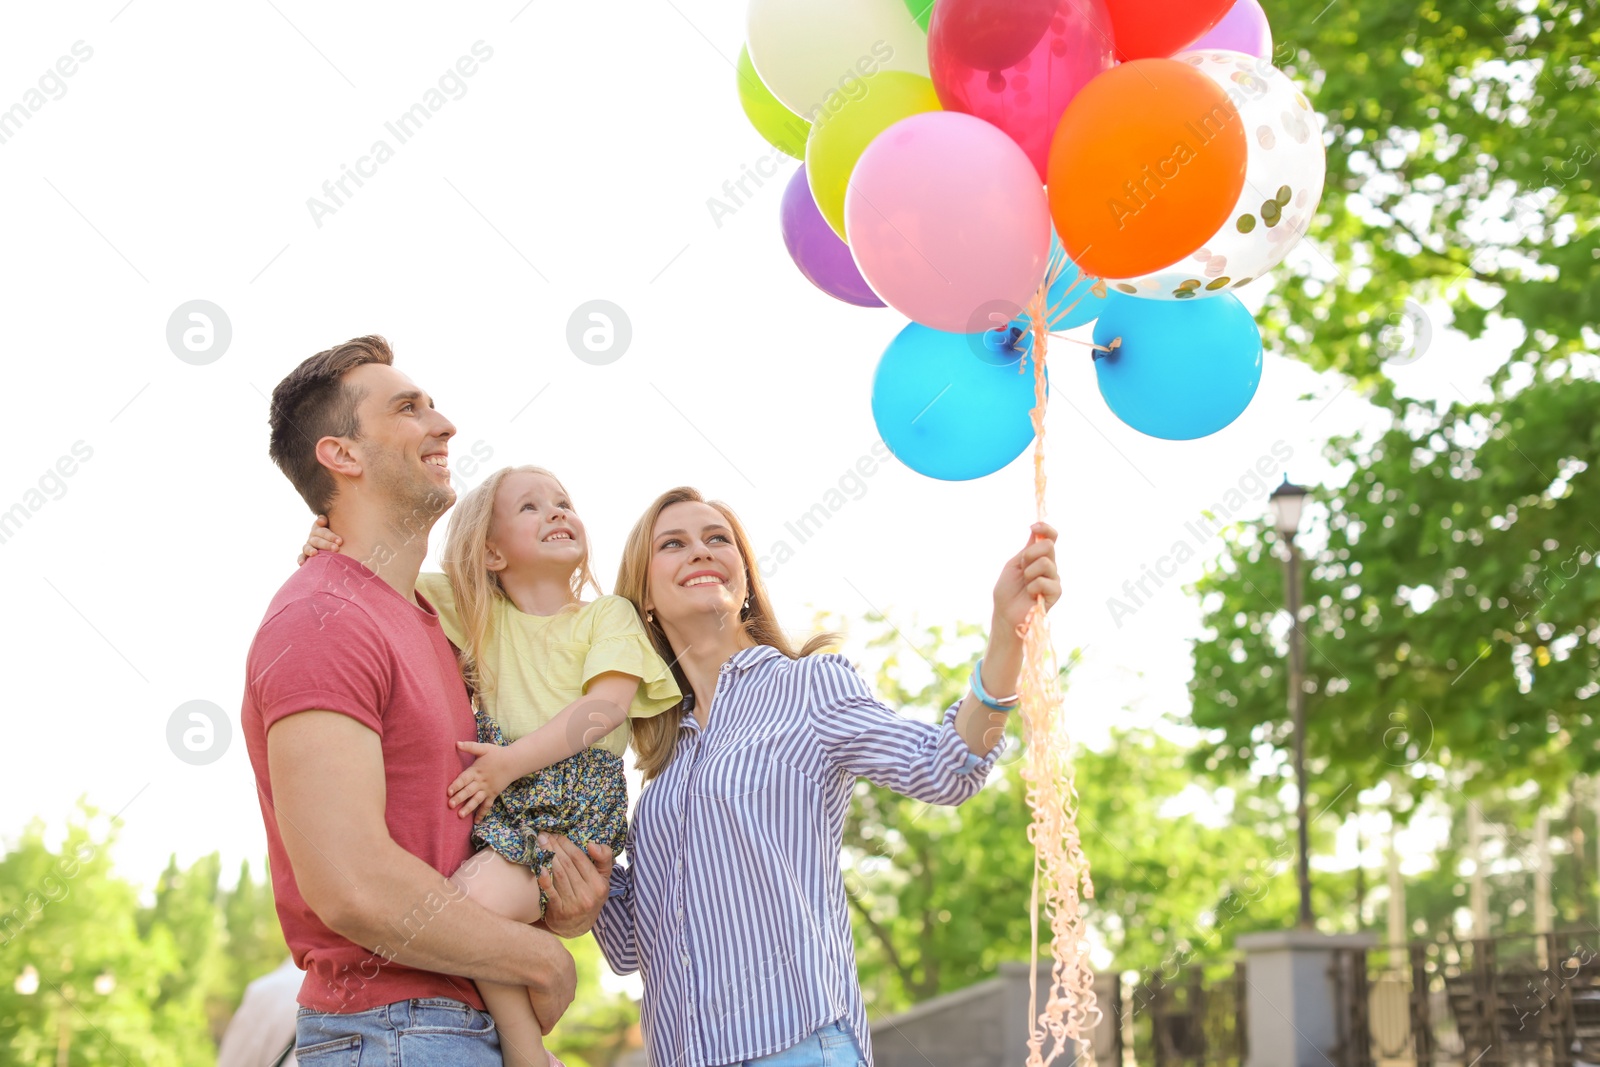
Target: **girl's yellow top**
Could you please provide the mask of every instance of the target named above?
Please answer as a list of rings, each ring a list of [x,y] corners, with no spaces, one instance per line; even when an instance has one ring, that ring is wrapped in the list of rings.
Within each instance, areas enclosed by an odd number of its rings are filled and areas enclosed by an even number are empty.
[[[567,706],[581,697],[592,679],[607,672],[622,672],[642,680],[628,714],[629,718],[650,718],[678,704],[682,694],[668,665],[653,648],[632,604],[620,596],[608,595],[550,616],[526,615],[504,597],[495,597],[485,637],[482,663],[494,681],[493,691],[482,697],[482,709],[497,721],[510,743],[546,724]],[[421,574],[416,588],[436,608],[446,635],[461,649],[466,641],[451,585],[444,574]],[[622,756],[629,740],[627,723],[598,741],[596,746]]]

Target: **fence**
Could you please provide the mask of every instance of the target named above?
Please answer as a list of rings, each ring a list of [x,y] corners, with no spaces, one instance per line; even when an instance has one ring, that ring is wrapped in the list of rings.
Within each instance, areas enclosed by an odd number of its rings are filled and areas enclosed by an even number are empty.
[[[1401,950],[1345,950],[1336,954],[1335,967],[1343,1041],[1334,1062],[1340,1067],[1575,1067],[1600,1063],[1600,931],[1585,930],[1471,940],[1444,940],[1414,943]]]
[[[1246,1054],[1246,1013],[1247,987],[1243,962],[1227,967],[1192,967],[1174,981],[1158,972],[1141,978],[1117,1007],[1126,1006],[1118,1034],[1122,1041],[1107,1062],[1121,1067],[1123,1044],[1132,1049],[1134,1063],[1144,1067],[1242,1067]]]

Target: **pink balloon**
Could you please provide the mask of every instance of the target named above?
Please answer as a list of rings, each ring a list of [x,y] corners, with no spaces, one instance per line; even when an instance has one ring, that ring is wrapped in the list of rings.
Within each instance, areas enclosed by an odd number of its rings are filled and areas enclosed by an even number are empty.
[[[1050,144],[1067,104],[1090,79],[1114,65],[1111,22],[1105,0],[938,0],[929,25],[928,49],[930,74],[944,109],[975,115],[1004,130],[1029,155],[1041,184],[1046,181]]]
[[[1239,52],[1265,59],[1273,54],[1273,42],[1270,27],[1264,11],[1257,0],[1236,0],[1219,23],[1181,51],[1210,50],[1226,50]]]
[[[862,275],[882,300],[920,324],[947,332],[976,333],[1015,318],[1038,288],[1047,269],[1051,229],[1048,202],[1031,161],[1003,131],[978,118],[956,112],[930,112],[906,118],[880,133],[862,154],[851,177],[845,205],[846,236]]]

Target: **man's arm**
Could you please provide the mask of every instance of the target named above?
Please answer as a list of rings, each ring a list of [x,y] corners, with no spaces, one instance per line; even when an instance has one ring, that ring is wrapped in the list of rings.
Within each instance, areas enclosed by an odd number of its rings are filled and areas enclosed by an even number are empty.
[[[307,710],[274,723],[267,735],[268,762],[277,822],[300,892],[313,911],[336,933],[412,968],[529,987],[537,1014],[548,1032],[572,1001],[576,981],[573,959],[555,936],[489,912],[465,896],[423,860],[405,851],[390,838],[384,818],[386,791],[381,744],[377,733],[344,714]],[[435,911],[424,903],[443,899],[449,904]],[[417,910],[431,917],[418,924]]]

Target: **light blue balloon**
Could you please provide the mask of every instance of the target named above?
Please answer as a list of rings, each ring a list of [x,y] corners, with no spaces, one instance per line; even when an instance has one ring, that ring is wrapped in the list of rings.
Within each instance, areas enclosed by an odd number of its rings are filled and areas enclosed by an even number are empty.
[[[1052,230],[1052,262],[1058,254],[1063,262],[1062,270],[1047,293],[1047,307],[1058,309],[1050,320],[1049,327],[1052,332],[1061,332],[1093,321],[1101,315],[1110,297],[1098,297],[1090,290],[1094,280],[1086,278],[1080,283],[1081,270],[1065,253],[1057,236]],[[1026,330],[1031,320],[1025,312],[1016,321],[1016,325]]]
[[[1120,336],[1121,343],[1114,353],[1095,360],[1099,389],[1117,418],[1144,434],[1167,440],[1190,440],[1206,436],[1227,426],[1243,412],[1258,389],[1264,362],[1259,328],[1241,302],[1230,293],[1181,301],[1141,299],[1112,292],[1095,328],[1094,342],[1104,347]]]
[[[1034,372],[1030,356],[1008,345],[1006,333],[950,334],[911,322],[887,347],[874,375],[871,404],[877,430],[894,455],[912,469],[928,477],[951,481],[971,480],[996,472],[1018,457],[1033,440]]]

